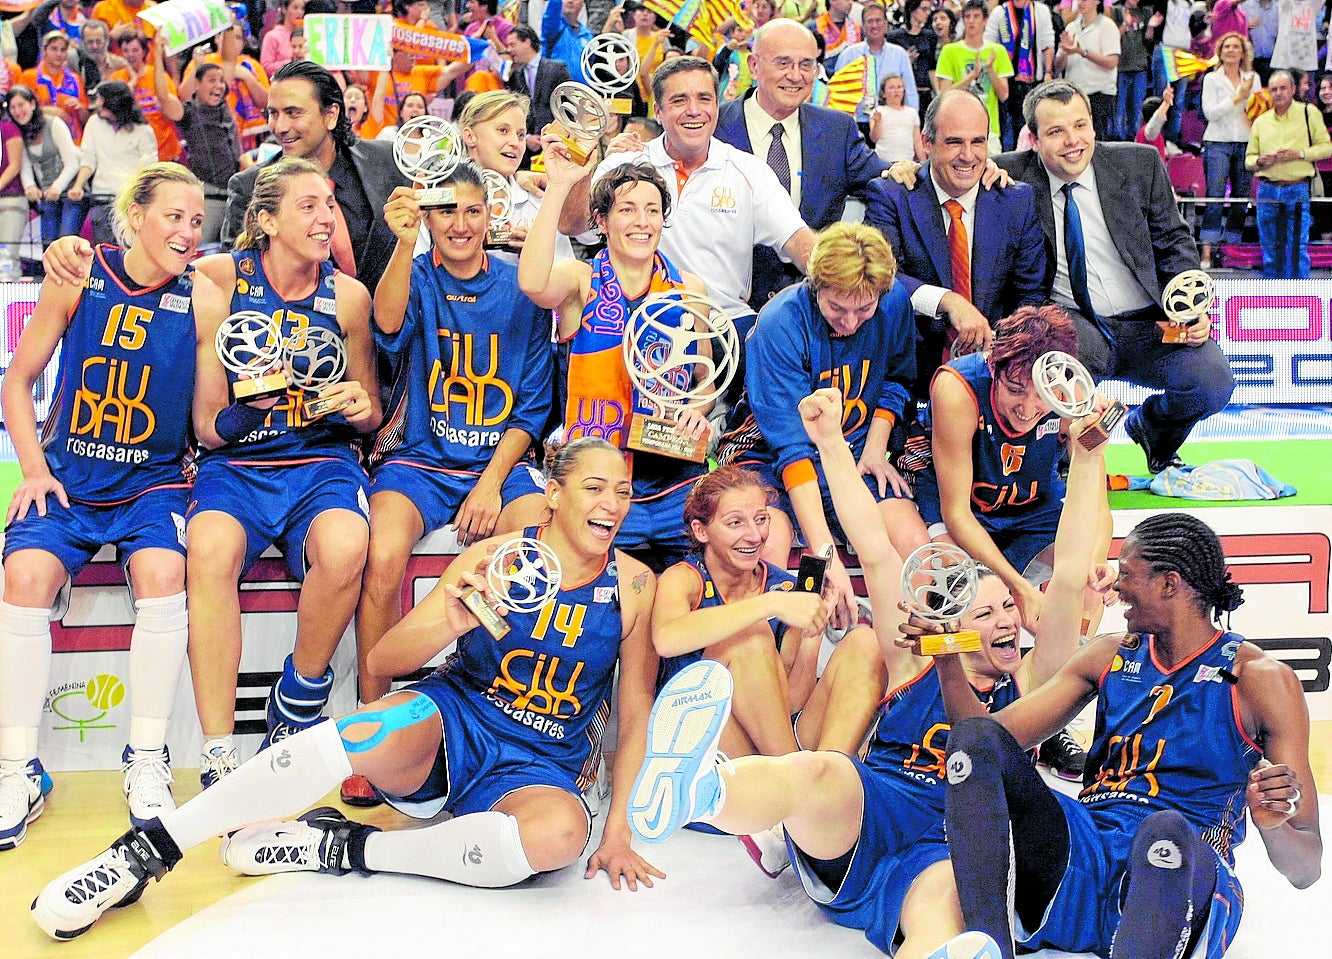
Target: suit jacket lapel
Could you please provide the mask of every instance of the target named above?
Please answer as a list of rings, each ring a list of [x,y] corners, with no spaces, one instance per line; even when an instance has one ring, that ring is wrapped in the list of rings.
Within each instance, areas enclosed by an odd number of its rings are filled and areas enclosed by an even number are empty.
[[[952,288],[951,263],[947,234],[943,219],[943,215],[931,177],[928,161],[919,170],[916,187],[908,192],[908,203],[915,226],[942,286]],[[942,242],[931,242],[932,238],[942,238]]]
[[[1028,166],[1026,175],[1015,177],[1021,182],[1025,182],[1032,186],[1035,193],[1035,204],[1041,225],[1052,251],[1057,241],[1052,198],[1048,173],[1038,155],[1033,150],[1027,160]]]
[[[728,119],[730,127],[734,132],[734,140],[732,141],[737,148],[752,154],[754,150],[748,132],[744,109],[744,102],[755,92],[751,90],[741,100],[733,101],[724,108],[728,111]]]

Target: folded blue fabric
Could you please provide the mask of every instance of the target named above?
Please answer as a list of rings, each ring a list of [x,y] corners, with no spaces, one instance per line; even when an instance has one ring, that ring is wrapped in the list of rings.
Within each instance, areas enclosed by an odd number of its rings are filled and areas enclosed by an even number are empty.
[[[1172,467],[1163,471],[1152,480],[1150,488],[1155,495],[1196,500],[1223,501],[1269,500],[1296,495],[1296,488],[1276,478],[1252,461],[1235,459],[1215,461],[1197,466]]]

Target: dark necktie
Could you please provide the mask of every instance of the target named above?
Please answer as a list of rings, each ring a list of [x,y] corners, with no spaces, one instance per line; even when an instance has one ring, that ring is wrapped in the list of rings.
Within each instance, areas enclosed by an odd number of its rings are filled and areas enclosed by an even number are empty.
[[[792,185],[791,172],[789,160],[783,141],[784,130],[781,123],[774,123],[771,129],[771,144],[767,157],[767,163],[776,175],[784,190],[790,195]]]
[[[1070,285],[1076,304],[1085,317],[1099,326],[1098,318],[1091,304],[1088,287],[1085,241],[1080,213],[1074,194],[1077,183],[1067,183],[1062,188],[1065,198],[1064,225],[1064,242]]]

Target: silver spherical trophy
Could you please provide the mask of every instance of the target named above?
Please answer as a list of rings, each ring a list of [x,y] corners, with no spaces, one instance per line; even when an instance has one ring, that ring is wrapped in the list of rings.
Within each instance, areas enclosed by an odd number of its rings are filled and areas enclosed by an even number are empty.
[[[580,62],[587,84],[605,99],[610,112],[619,115],[628,115],[632,112],[633,100],[624,95],[636,82],[641,67],[636,42],[617,32],[597,35],[584,48]]]
[[[549,104],[554,120],[546,129],[560,138],[568,149],[571,159],[581,166],[595,148],[602,135],[609,128],[610,114],[602,98],[590,86],[572,81],[567,81],[556,86],[551,95]]]
[[[289,382],[303,392],[302,408],[306,421],[315,420],[341,408],[342,403],[335,399],[322,397],[322,392],[328,387],[343,381],[347,366],[347,355],[342,337],[335,331],[322,327],[309,326],[295,330],[283,343],[282,362]]]
[[[700,463],[706,458],[709,436],[693,440],[675,432],[675,419],[684,408],[708,408],[726,393],[737,371],[740,345],[733,320],[718,303],[704,295],[681,289],[650,295],[629,317],[623,342],[625,368],[636,391],[654,410],[652,414],[634,413],[627,447]]]
[[[1162,335],[1162,343],[1181,344],[1188,342],[1188,327],[1194,324],[1211,310],[1215,299],[1214,283],[1210,274],[1200,269],[1183,271],[1172,278],[1164,288],[1162,298],[1163,309],[1169,322]]]
[[[238,402],[251,402],[265,399],[285,393],[288,387],[288,379],[282,363],[284,343],[280,326],[274,318],[259,311],[247,310],[232,314],[220,324],[215,336],[215,350],[223,367],[235,377],[231,384],[232,398]]]
[[[432,115],[423,115],[409,120],[400,126],[395,137],[393,149],[395,163],[400,171],[420,189],[419,205],[423,210],[456,205],[455,190],[441,185],[468,154],[459,130],[453,123]]]
[[[978,651],[981,647],[981,638],[978,630],[957,628],[959,619],[970,609],[978,594],[979,578],[975,562],[958,546],[941,542],[932,542],[919,547],[908,556],[903,565],[900,584],[903,597],[912,614],[920,619],[944,627],[945,632],[928,634],[920,636],[921,654],[929,656]]]
[[[489,219],[485,243],[486,247],[506,247],[512,235],[512,215],[513,203],[511,189],[507,178],[493,170],[485,169],[483,175]]]
[[[511,612],[536,613],[557,595],[562,581],[562,570],[558,557],[548,545],[538,539],[526,537],[516,537],[500,544],[493,553],[486,571],[487,584],[497,603]],[[509,626],[478,590],[468,589],[463,592],[462,601],[494,638],[499,639],[508,632]]]
[[[1050,351],[1039,357],[1033,365],[1032,380],[1037,393],[1053,411],[1062,417],[1075,419],[1086,416],[1094,410],[1097,396],[1094,379],[1084,365],[1076,358],[1060,351]],[[1126,414],[1126,406],[1116,399],[1105,408],[1099,418],[1076,437],[1084,448],[1091,450],[1106,442],[1115,427]]]

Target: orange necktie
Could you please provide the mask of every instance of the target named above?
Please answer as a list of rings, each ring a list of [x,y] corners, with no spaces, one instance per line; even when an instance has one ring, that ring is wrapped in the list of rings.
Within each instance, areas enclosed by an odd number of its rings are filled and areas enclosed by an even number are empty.
[[[943,204],[951,219],[949,234],[950,266],[952,277],[952,290],[970,302],[972,298],[970,253],[968,247],[968,235],[963,220],[964,211],[962,205],[955,200],[948,200]]]
[[[346,220],[343,212],[335,196],[333,207],[336,224],[334,233],[331,239],[331,250],[334,261],[340,270],[355,279],[357,275],[356,260],[352,242]],[[331,190],[335,188],[334,180],[329,179],[328,184]]]

